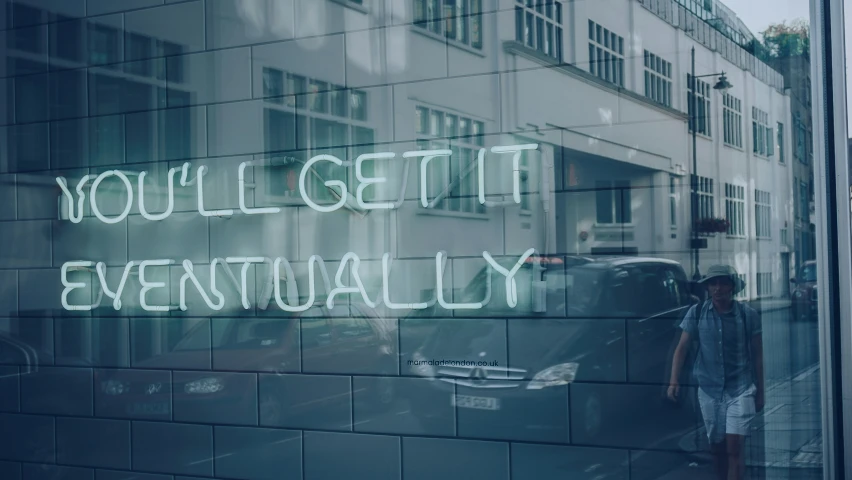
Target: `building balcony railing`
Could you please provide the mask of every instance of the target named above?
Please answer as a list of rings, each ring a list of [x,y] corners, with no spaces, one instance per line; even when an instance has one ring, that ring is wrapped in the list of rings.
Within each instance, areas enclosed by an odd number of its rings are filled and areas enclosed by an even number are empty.
[[[750,72],[761,81],[781,92],[785,89],[783,75],[751,53],[746,47],[751,41],[724,22],[717,19],[705,19],[697,15],[687,8],[679,0],[636,0],[647,9],[671,25],[685,31],[689,36],[709,49],[719,53],[724,58],[741,69]]]

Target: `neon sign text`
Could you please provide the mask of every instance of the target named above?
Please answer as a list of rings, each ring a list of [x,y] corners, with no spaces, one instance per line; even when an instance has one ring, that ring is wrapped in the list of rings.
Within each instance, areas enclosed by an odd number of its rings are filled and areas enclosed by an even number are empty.
[[[180,172],[179,187],[196,187],[197,209],[202,216],[230,216],[235,214],[234,209],[209,210],[205,209],[203,181],[209,167],[204,165],[198,166],[194,178],[190,179],[190,163],[186,162],[179,168],[171,168],[167,175],[168,202],[165,211],[153,214],[145,206],[145,182],[148,172],[126,172],[119,170],[108,170],[96,176],[87,174],[80,179],[72,192],[65,177],[55,178],[67,203],[67,218],[73,223],[81,223],[86,199],[86,187],[92,182],[88,190],[88,199],[92,213],[100,221],[107,224],[119,223],[129,217],[134,201],[134,187],[128,175],[138,175],[136,190],[136,200],[141,216],[150,221],[161,221],[169,217],[174,210],[175,176]],[[324,186],[334,191],[339,200],[331,205],[319,205],[308,195],[307,176],[319,162],[330,162],[338,167],[351,166],[353,162],[346,162],[332,155],[320,154],[309,159],[301,169],[298,180],[299,194],[308,207],[322,213],[334,212],[348,204],[350,193],[346,184],[340,180],[324,180]],[[364,175],[363,166],[365,162],[392,161],[397,157],[394,152],[360,154],[354,161],[356,178],[359,183],[354,193],[355,202],[359,208],[366,210],[389,210],[401,207],[403,198],[396,202],[369,203],[364,200],[364,191],[371,186],[388,182],[388,177],[368,177]],[[103,213],[98,202],[98,190],[102,183],[112,176],[120,181],[127,197],[124,208],[120,214],[110,218]],[[428,197],[427,172],[430,162],[438,158],[452,156],[452,150],[416,150],[402,153],[403,160],[420,159],[420,202],[423,207],[432,207],[435,200],[431,202]],[[538,144],[507,145],[491,147],[492,154],[512,154],[512,201],[517,204],[521,204],[520,183],[520,159],[523,152],[538,150]],[[281,211],[281,207],[247,207],[245,169],[250,166],[262,167],[258,162],[246,161],[238,166],[238,192],[240,213],[248,215],[275,214]],[[477,169],[478,201],[484,206],[495,206],[494,202],[486,200],[485,169],[486,148],[480,148],[475,165]],[[407,174],[402,180],[407,183]],[[401,198],[405,190],[403,185]]]
[[[490,300],[490,274],[486,298],[479,302],[453,303],[445,300],[443,279],[447,259],[444,252],[438,252],[435,258],[436,292],[434,302],[396,302],[390,299],[391,258],[389,252],[382,255],[382,291],[374,301],[369,295],[359,274],[361,259],[354,252],[349,252],[341,259],[332,284],[323,258],[313,254],[308,261],[308,297],[304,304],[298,304],[299,294],[293,269],[288,260],[282,256],[273,260],[266,257],[229,257],[225,259],[214,259],[209,266],[209,294],[195,273],[195,267],[190,260],[183,260],[180,264],[184,271],[179,281],[179,305],[160,305],[150,303],[148,296],[153,290],[169,288],[166,282],[152,280],[150,276],[153,269],[173,266],[176,262],[172,259],[156,259],[137,262],[131,261],[124,266],[119,284],[113,292],[107,283],[105,263],[88,261],[68,261],[61,268],[61,277],[64,288],[61,298],[63,308],[70,311],[88,311],[98,307],[100,300],[94,304],[71,304],[68,298],[73,291],[90,286],[85,282],[71,281],[68,274],[74,270],[95,268],[100,286],[101,295],[113,299],[112,307],[119,312],[123,306],[121,297],[132,271],[136,269],[141,287],[139,291],[139,304],[143,310],[151,312],[187,311],[186,293],[189,281],[200,294],[205,304],[215,312],[225,308],[225,296],[217,286],[217,267],[221,266],[231,279],[234,287],[240,294],[242,308],[247,310],[252,308],[248,293],[247,279],[251,265],[264,263],[271,265],[273,273],[267,281],[265,298],[258,307],[264,309],[271,298],[281,310],[288,312],[303,312],[317,304],[316,271],[319,270],[327,293],[325,307],[334,309],[336,296],[358,294],[366,305],[375,308],[381,304],[392,310],[420,310],[428,308],[437,303],[446,310],[475,310],[483,308]],[[529,249],[520,256],[511,269],[503,268],[487,251],[482,254],[489,272],[496,271],[504,276],[508,307],[515,308],[518,303],[515,275],[529,258],[536,254],[535,249]],[[355,285],[345,285],[343,278],[348,265]],[[242,264],[238,280],[230,269],[229,264]],[[286,285],[286,302],[282,295],[282,279]]]

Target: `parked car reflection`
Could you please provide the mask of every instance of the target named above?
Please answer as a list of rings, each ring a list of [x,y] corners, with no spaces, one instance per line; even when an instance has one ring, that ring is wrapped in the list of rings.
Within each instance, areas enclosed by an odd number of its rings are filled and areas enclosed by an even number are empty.
[[[817,266],[815,260],[811,260],[803,263],[798,272],[797,276],[789,280],[793,283],[792,299],[793,319],[796,321],[818,321],[818,315]]]
[[[488,318],[459,318],[435,320],[434,329],[403,365],[407,374],[427,379],[438,396],[414,395],[409,399],[416,416],[425,424],[448,425],[447,417],[456,418],[457,436],[646,448],[675,448],[678,433],[693,431],[699,418],[694,408],[675,408],[664,400],[664,386],[668,384],[671,353],[679,334],[678,325],[693,300],[685,273],[677,262],[655,258],[619,257],[580,260],[568,257],[542,263],[542,278],[536,277],[536,264],[528,263],[517,275],[518,288],[536,281],[545,286],[546,310],[522,314],[507,307],[500,288],[504,277],[492,271],[490,278],[485,268],[463,292],[461,301],[482,300],[491,288],[491,305]],[[469,365],[430,365],[429,360],[468,361]],[[690,378],[683,378],[682,385],[694,385]]]
[[[270,378],[290,376],[296,373],[326,373],[345,374],[372,373],[386,377],[398,374],[396,321],[381,318],[366,306],[351,305],[351,316],[321,317],[323,307],[308,310],[304,315],[285,318],[217,318],[201,321],[189,328],[173,346],[155,353],[137,335],[135,339],[137,350],[146,350],[146,355],[133,361],[133,369],[104,369],[96,371],[97,407],[98,415],[138,418],[189,420],[205,423],[287,425],[284,419],[294,413],[285,392]],[[393,399],[388,382],[375,389],[371,402],[387,402]],[[200,356],[212,356],[212,369],[186,368],[197,363]],[[305,404],[306,409],[323,407],[322,401]],[[349,397],[337,399],[349,410]],[[212,351],[209,331],[205,329],[212,329]],[[260,379],[251,373],[261,373]],[[165,322],[163,318],[151,322]]]

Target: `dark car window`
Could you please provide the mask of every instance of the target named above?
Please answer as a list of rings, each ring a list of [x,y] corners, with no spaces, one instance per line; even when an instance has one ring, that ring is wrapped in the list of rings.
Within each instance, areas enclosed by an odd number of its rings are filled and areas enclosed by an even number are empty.
[[[801,282],[817,282],[817,275],[816,264],[802,266],[800,270],[800,274],[798,280]]]
[[[657,275],[655,276],[656,284],[659,288],[659,305],[658,310],[662,312],[672,310],[678,308],[682,303],[681,285],[676,276],[674,271],[669,267],[660,267],[657,271]]]
[[[572,317],[593,316],[600,313],[600,300],[603,294],[606,274],[605,270],[588,268],[578,266],[567,268],[565,275],[565,287],[567,295],[567,316]]]
[[[643,273],[635,266],[618,266],[613,269],[611,275],[611,279],[607,287],[608,299],[605,304],[609,315],[616,317],[637,317],[643,315],[643,310],[648,309],[642,305],[642,297],[638,294],[641,285],[643,281],[641,277]]]

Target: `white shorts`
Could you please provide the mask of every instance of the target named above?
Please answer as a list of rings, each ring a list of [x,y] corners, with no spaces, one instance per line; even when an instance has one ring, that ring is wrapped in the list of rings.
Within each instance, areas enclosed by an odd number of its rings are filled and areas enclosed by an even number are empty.
[[[698,392],[699,402],[704,420],[708,438],[711,443],[719,443],[725,440],[725,434],[747,435],[750,425],[756,414],[755,399],[756,387],[753,385],[736,398],[724,393],[720,401],[713,398],[706,394],[699,388]]]

